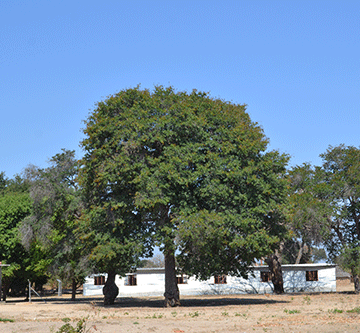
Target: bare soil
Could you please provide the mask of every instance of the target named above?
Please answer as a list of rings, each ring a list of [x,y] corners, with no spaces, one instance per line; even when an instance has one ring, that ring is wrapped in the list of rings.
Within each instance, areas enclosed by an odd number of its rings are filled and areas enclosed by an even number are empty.
[[[353,285],[346,281],[337,283],[338,293],[306,293],[279,295],[249,295],[182,297],[182,307],[172,308],[163,308],[163,298],[118,298],[114,306],[103,306],[101,297],[85,297],[79,296],[75,302],[71,302],[69,294],[59,297],[46,297],[46,303],[37,297],[32,298],[31,304],[20,299],[11,298],[5,303],[0,303],[0,332],[9,333],[21,332],[56,333],[66,322],[75,327],[79,320],[85,318],[86,332],[90,333],[129,332],[169,332],[173,333],[210,332],[353,332],[360,332],[360,296],[353,293]]]

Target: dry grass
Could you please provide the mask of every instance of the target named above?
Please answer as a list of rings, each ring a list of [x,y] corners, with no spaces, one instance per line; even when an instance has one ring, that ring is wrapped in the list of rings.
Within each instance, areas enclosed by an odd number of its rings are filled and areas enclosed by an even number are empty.
[[[0,321],[0,332],[9,333],[21,332],[54,333],[67,322],[74,326],[81,318],[87,318],[86,324],[89,333],[130,332],[169,332],[173,333],[212,332],[358,332],[360,321],[360,296],[352,293],[353,286],[348,282],[339,282],[337,288],[342,291],[335,293],[268,295],[216,296],[198,297],[184,297],[180,308],[164,308],[162,298],[119,298],[114,306],[103,307],[101,297],[81,297],[75,302],[71,302],[68,296],[48,298],[46,304],[37,299],[30,303],[12,299],[5,304],[0,304],[1,317],[4,321]],[[11,318],[14,322],[6,321]]]

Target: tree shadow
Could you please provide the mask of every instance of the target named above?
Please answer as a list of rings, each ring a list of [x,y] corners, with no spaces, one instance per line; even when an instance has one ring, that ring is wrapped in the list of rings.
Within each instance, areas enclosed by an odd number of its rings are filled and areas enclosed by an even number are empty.
[[[161,297],[143,298],[139,297],[118,297],[113,305],[103,305],[103,297],[80,297],[73,301],[70,299],[66,299],[59,297],[46,297],[43,299],[38,298],[32,299],[32,303],[39,303],[53,304],[90,304],[97,307],[116,308],[164,308],[164,299]],[[215,296],[211,297],[208,296],[203,298],[197,297],[186,297],[181,298],[181,308],[204,307],[217,307],[234,305],[238,305],[242,306],[247,305],[261,305],[283,303],[288,303],[287,301],[281,300],[267,299],[264,295],[264,298],[254,298],[232,297]],[[25,299],[15,299],[13,298],[6,301],[7,304],[13,304],[27,302],[29,301]]]
[[[281,300],[272,300],[264,298],[263,299],[255,298],[240,298],[234,297],[230,298],[218,297],[204,298],[181,298],[181,308],[204,307],[217,307],[235,305],[260,305],[282,303],[287,303],[287,301]],[[118,298],[113,306],[112,304],[111,307],[120,308],[129,308],[133,307],[142,308],[164,308],[164,300],[159,298],[160,299],[129,298]],[[102,303],[98,303],[99,306],[103,306]]]

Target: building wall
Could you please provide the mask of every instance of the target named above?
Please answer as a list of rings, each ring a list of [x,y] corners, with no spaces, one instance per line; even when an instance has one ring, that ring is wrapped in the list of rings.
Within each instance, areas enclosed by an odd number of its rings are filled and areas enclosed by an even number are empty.
[[[335,267],[325,267],[318,270],[318,281],[306,281],[306,271],[302,270],[285,271],[283,275],[284,283],[284,288],[286,292],[304,292],[302,291],[311,292],[336,292],[336,276]]]
[[[265,266],[253,267],[253,272],[247,280],[240,277],[227,276],[227,284],[214,284],[214,276],[205,281],[201,281],[197,280],[193,277],[189,277],[186,284],[179,284],[179,290],[181,295],[213,295],[236,294],[250,294],[257,293],[261,294],[273,292],[273,286],[272,282],[261,282],[261,272],[269,269]],[[334,265],[313,265],[283,265],[284,290],[288,293],[295,292],[336,292],[336,277]],[[115,282],[119,288],[119,297],[163,296],[164,292],[165,278],[164,269],[141,269],[137,271],[136,278],[137,284],[133,286],[126,285],[126,278],[121,278],[117,276]],[[89,276],[83,286],[83,296],[102,295],[102,291],[103,285],[94,285],[94,276]],[[306,271],[317,271],[318,281],[306,281]]]

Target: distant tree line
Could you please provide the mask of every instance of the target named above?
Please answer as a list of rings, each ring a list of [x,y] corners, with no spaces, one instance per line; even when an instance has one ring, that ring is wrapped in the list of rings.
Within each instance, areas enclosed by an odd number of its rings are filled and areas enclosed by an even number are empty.
[[[324,260],[337,263],[352,274],[356,293],[360,291],[359,279],[360,257],[360,149],[343,145],[331,147],[322,155],[323,162],[321,166],[304,165],[288,168],[289,156],[268,149],[268,140],[259,126],[250,119],[245,106],[211,98],[204,92],[180,92],[160,86],[151,91],[135,88],[123,90],[99,103],[86,121],[85,138],[81,143],[85,153],[81,160],[76,160],[74,151],[64,149],[51,158],[47,168],[28,166],[21,175],[8,179],[4,173],[0,173],[0,261],[11,265],[3,268],[3,294],[18,295],[25,294],[28,278],[39,291],[44,284],[59,279],[72,290],[72,299],[75,299],[77,289],[90,273],[108,273],[103,295],[105,304],[113,304],[118,294],[115,278],[116,273],[123,276],[139,267],[165,267],[165,300],[167,307],[181,304],[176,274],[185,273],[202,279],[225,274],[247,277],[254,263],[263,260],[269,265],[275,293],[283,293],[281,263],[303,263]],[[152,259],[155,247],[159,247],[163,257]]]

